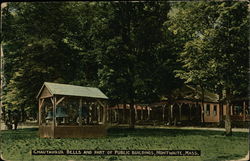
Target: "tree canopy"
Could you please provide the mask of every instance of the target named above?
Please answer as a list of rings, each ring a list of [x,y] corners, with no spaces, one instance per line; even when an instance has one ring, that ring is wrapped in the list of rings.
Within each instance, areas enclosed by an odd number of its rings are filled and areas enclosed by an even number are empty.
[[[235,96],[246,94],[248,62],[248,33],[249,18],[247,2],[184,2],[178,3],[156,2],[55,2],[38,3],[16,2],[9,3],[3,12],[3,28],[4,68],[5,82],[3,102],[5,110],[22,110],[27,116],[36,115],[36,102],[35,97],[44,81],[99,87],[110,99],[110,105],[121,103],[133,105],[137,103],[150,103],[164,98],[171,99],[172,91],[186,84],[198,85],[217,93],[222,93],[229,90],[230,95],[224,96],[228,101]]]

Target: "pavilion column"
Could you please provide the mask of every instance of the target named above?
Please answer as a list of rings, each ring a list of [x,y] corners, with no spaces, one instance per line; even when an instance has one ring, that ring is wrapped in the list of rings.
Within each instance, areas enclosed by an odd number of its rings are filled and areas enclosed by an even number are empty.
[[[179,105],[178,103],[179,111],[179,121],[181,121],[181,117],[182,109],[182,103],[180,103]]]
[[[137,110],[137,105],[134,105],[135,115],[135,123],[138,119]]]
[[[230,107],[230,115],[233,115],[233,109],[234,105],[232,104]]]
[[[82,101],[82,97],[80,97],[79,104],[79,111],[78,109],[79,113],[79,126],[82,126],[82,111],[83,113],[82,109],[83,111],[82,106],[83,108]]]
[[[191,114],[192,104],[188,104],[189,106],[189,122],[191,119]]]
[[[126,104],[123,104],[123,123],[126,123],[126,119],[125,121],[126,118],[125,116],[126,114]]]
[[[143,106],[141,106],[141,120],[143,120]]]
[[[114,110],[114,116],[115,118],[114,119],[116,123],[118,121],[117,114],[117,110],[119,107],[117,104],[116,107]]]
[[[246,102],[244,100],[243,105],[243,121],[246,121]]]
[[[90,108],[90,104],[86,99],[85,103],[87,107],[88,111],[87,121],[87,125],[88,123],[89,125],[92,120],[92,109]]]
[[[223,121],[223,106],[222,102],[219,102],[219,118],[220,122]]]
[[[111,124],[112,122],[112,108],[113,107],[109,108],[109,119],[111,120],[109,120]]]
[[[110,106],[107,110],[108,118],[108,122],[111,123],[111,114],[110,110],[111,112],[111,108]]]
[[[163,105],[162,108],[162,119],[164,123],[165,117],[165,105]]]
[[[53,99],[53,124],[52,122],[53,129],[56,125],[56,96],[54,96]]]
[[[174,105],[172,104],[170,107],[170,125],[172,123],[173,117],[173,109]]]
[[[120,119],[119,112],[119,105],[117,105],[117,108],[115,110],[116,117],[116,121],[118,124]]]
[[[97,120],[99,125],[99,122],[101,122],[101,107],[99,106],[97,106]]]
[[[106,115],[106,121],[109,122],[109,115],[108,111],[109,113],[109,108],[107,108],[106,111],[107,112]],[[102,114],[104,114],[104,108],[103,109],[102,113],[103,112]],[[102,116],[102,118],[103,118],[103,117]]]
[[[173,105],[172,103],[169,107],[168,105],[168,113],[167,111],[168,117],[168,124],[171,125],[172,123],[172,111]]]
[[[102,116],[103,114],[102,120],[103,124],[106,124],[107,119],[106,114],[107,116],[107,110],[108,106],[106,105],[103,106],[103,110],[102,113],[103,111]]]
[[[148,118],[146,119],[150,120],[150,107],[147,107],[147,110]]]
[[[38,122],[40,127],[41,123],[41,99],[39,99],[39,112],[38,115],[39,113],[38,117]]]
[[[39,102],[39,107],[38,111],[39,109],[38,116],[38,122],[40,126],[42,123],[42,117],[41,119],[42,113],[42,107],[45,99],[43,98],[41,99],[40,97]]]

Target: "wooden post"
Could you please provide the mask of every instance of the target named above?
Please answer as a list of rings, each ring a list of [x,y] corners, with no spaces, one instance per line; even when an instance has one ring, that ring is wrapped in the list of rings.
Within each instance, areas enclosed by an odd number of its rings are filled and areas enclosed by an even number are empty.
[[[106,115],[106,121],[109,122],[109,108],[105,110],[107,111]],[[104,110],[103,108],[102,113]],[[103,116],[103,113],[102,114]],[[102,116],[102,118],[103,118],[103,117]]]
[[[171,105],[170,108],[170,122],[172,122],[173,118],[173,105]]]
[[[170,103],[170,105],[166,107],[168,108],[167,111],[168,121],[168,125],[172,124],[171,123],[171,109],[170,109],[172,105]]]
[[[56,96],[54,96],[53,99],[53,124],[52,122],[53,129],[56,125]]]
[[[192,104],[188,104],[189,106],[189,122],[191,119],[191,112]]]
[[[112,125],[112,106],[109,110],[109,116],[110,120],[109,120]]]
[[[222,102],[219,102],[218,106],[219,104],[219,121],[222,122],[223,120],[223,106]]]
[[[162,108],[162,119],[164,123],[165,117],[165,105],[163,105]]]
[[[148,113],[148,118],[146,119],[150,120],[150,107],[147,107]]]
[[[82,126],[82,111],[83,113],[82,109],[83,111],[82,106],[83,108],[82,101],[82,97],[80,97],[79,104],[79,111],[78,109],[79,113],[79,126]]]
[[[111,119],[111,115],[109,115],[110,110],[111,112],[110,107],[108,110],[108,105],[106,103],[102,103],[100,100],[96,99],[97,103],[99,104],[100,116],[100,121],[101,119],[104,125],[106,122],[106,121],[110,121]],[[102,108],[102,118],[101,115],[101,106]]]
[[[125,116],[126,114],[126,104],[123,104],[123,123],[126,123],[126,119],[125,121],[126,118]]]
[[[116,108],[112,111],[114,111],[114,121],[117,122],[117,110],[118,106],[116,104]]]
[[[45,99],[43,98],[41,99],[40,97],[39,102],[39,107],[38,120],[39,125],[43,124],[42,123],[41,117],[42,111],[42,107]]]
[[[98,125],[100,121],[101,123],[101,108],[98,104],[97,108],[97,112],[98,112],[97,117]]]
[[[111,121],[110,110],[110,106],[107,110],[108,119],[107,119],[109,123],[111,122],[110,119]]]
[[[117,117],[117,122],[120,123],[120,118],[119,105],[117,105],[116,113]]]
[[[39,99],[39,112],[38,115],[39,113],[38,117],[38,122],[40,127],[41,123],[41,99]]]
[[[243,105],[243,121],[246,121],[246,102],[244,100]]]
[[[143,120],[143,106],[141,106],[141,120]]]
[[[180,104],[178,104],[179,110],[179,119],[181,122],[181,118],[182,108],[182,103]]]
[[[90,124],[92,120],[92,108],[90,108],[90,104],[89,101],[86,100],[85,102],[88,109],[88,115],[87,120],[87,124]]]
[[[107,105],[105,106],[103,106],[103,115],[102,120],[103,124],[106,124],[106,115],[107,109]]]
[[[134,106],[135,114],[135,121],[139,120],[138,119],[137,109],[137,105]]]

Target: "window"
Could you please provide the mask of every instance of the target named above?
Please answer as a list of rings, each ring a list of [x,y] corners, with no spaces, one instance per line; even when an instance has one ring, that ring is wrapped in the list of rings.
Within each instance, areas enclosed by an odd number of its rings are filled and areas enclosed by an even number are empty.
[[[214,105],[213,114],[215,117],[217,114],[217,105]]]
[[[207,104],[206,107],[206,115],[208,115],[209,117],[210,113],[210,104]]]

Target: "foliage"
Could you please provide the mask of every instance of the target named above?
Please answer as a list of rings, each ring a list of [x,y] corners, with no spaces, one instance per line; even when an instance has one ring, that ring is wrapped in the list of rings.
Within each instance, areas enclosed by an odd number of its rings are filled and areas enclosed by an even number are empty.
[[[175,14],[171,16],[171,20],[169,22],[169,28],[179,41],[183,40],[183,50],[180,52],[179,61],[183,64],[182,69],[176,70],[176,76],[186,80],[186,83],[191,83],[200,85],[203,84],[206,88],[211,89],[216,92],[221,92],[218,90],[225,90],[229,88],[233,91],[232,93],[239,92],[238,82],[240,81],[245,88],[247,84],[247,79],[246,75],[248,67],[247,61],[248,59],[248,36],[241,33],[247,33],[249,21],[247,16],[248,14],[248,8],[247,3],[243,2],[200,2],[198,3],[180,3],[175,9]],[[244,89],[241,93],[245,93]]]
[[[248,33],[248,7],[246,2],[185,2],[172,4],[164,2],[68,2],[58,3],[54,2],[44,3],[36,3],[18,2],[8,4],[3,13],[3,43],[5,58],[5,73],[4,106],[6,110],[22,109],[30,116],[36,117],[37,105],[36,96],[44,81],[99,87],[110,99],[110,104],[129,103],[132,107],[134,103],[150,103],[165,98],[171,99],[172,91],[186,83],[197,85],[217,93],[222,93],[226,90],[232,96],[224,96],[229,101],[233,96],[246,95],[248,60],[248,35],[243,33]]]

